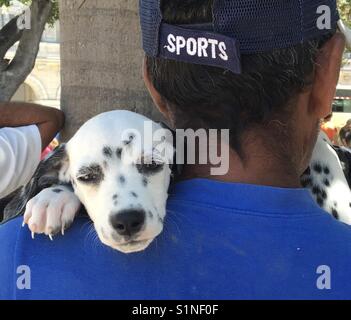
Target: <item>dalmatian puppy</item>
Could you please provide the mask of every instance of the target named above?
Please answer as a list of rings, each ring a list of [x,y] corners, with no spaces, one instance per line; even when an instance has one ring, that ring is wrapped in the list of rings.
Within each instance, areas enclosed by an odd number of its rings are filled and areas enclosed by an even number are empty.
[[[172,173],[171,169],[174,153],[172,133],[161,125],[133,112],[125,111],[113,111],[98,115],[84,124],[67,144],[62,146],[40,164],[30,183],[24,187],[5,209],[5,214],[11,212],[24,213],[24,226],[26,223],[33,234],[46,234],[52,239],[55,234],[64,232],[72,223],[82,204],[93,222],[97,233],[102,243],[124,253],[143,251],[162,232],[164,219],[166,214],[166,202]]]
[[[309,167],[301,178],[301,182],[304,187],[309,189],[313,197],[320,207],[342,222],[351,225],[351,191],[343,170],[343,166],[332,144],[324,132],[320,132],[312,157]]]

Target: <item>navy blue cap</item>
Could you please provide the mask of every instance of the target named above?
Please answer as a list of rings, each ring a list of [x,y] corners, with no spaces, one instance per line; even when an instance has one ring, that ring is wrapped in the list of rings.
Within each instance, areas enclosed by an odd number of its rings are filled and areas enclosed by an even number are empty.
[[[241,73],[241,66],[240,59],[241,55],[260,53],[293,46],[329,33],[337,28],[339,17],[335,0],[213,0],[213,22],[208,24],[169,25],[163,21],[160,5],[161,0],[140,0],[140,16],[143,40],[143,48],[147,55],[153,57],[159,57],[197,64],[215,66],[230,70],[235,73]]]

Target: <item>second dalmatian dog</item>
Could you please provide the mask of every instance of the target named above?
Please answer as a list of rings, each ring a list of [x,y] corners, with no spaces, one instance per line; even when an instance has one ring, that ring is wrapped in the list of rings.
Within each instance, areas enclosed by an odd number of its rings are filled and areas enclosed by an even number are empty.
[[[144,250],[162,232],[169,186],[172,174],[172,162],[174,158],[173,139],[163,127],[140,115],[126,111],[114,111],[97,116],[83,125],[69,142],[58,149],[47,159],[40,164],[31,182],[20,191],[6,208],[5,219],[24,212],[24,224],[27,224],[33,235],[43,233],[50,237],[68,228],[83,204],[94,224],[97,234],[103,243],[124,253],[129,253]],[[351,224],[351,192],[339,159],[327,137],[320,133],[309,167],[301,179],[302,185],[310,190],[317,203],[325,210],[344,223]],[[144,132],[144,122],[152,123],[152,132],[159,130],[164,138],[159,140],[163,142],[163,153],[158,150],[155,141],[146,143],[136,143],[140,139],[145,142],[144,135],[137,139],[138,133]]]
[[[304,187],[308,188],[319,206],[331,214],[337,219],[347,224],[351,225],[351,196],[350,187],[343,170],[343,166],[334,148],[325,133],[320,132],[310,163],[309,167],[301,178],[301,182]]]

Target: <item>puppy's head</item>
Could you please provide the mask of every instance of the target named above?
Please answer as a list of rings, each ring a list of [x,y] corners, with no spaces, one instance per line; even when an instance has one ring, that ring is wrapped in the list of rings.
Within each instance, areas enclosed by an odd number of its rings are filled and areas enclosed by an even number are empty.
[[[69,177],[76,194],[84,205],[94,224],[99,237],[104,244],[126,253],[143,250],[161,233],[166,212],[166,203],[171,175],[170,162],[173,158],[173,146],[169,132],[159,125],[140,115],[125,111],[116,111],[102,114],[87,122],[68,143],[66,149],[69,160]]]

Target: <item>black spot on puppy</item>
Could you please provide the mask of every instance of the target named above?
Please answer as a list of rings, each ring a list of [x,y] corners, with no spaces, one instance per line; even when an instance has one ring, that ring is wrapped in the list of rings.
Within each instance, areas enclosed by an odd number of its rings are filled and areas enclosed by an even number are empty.
[[[130,133],[128,139],[128,140],[123,141],[124,145],[126,145],[126,146],[131,144],[135,137],[136,136],[132,133]]]
[[[112,198],[114,200],[116,200],[118,197],[117,193],[116,195],[115,193]]]
[[[301,183],[304,188],[308,187],[312,185],[312,180],[309,176],[309,178],[303,179],[301,182]]]
[[[137,198],[138,198],[138,195],[134,192],[133,191],[130,193],[132,197]]]
[[[321,190],[318,186],[314,186],[312,189],[312,193],[316,195],[317,195],[321,194]]]
[[[330,169],[327,167],[325,167],[324,170],[323,170],[326,175],[329,175],[330,173]]]
[[[116,153],[118,159],[121,159],[122,155],[122,153],[123,149],[121,148],[117,148]]]
[[[320,164],[316,164],[313,166],[313,170],[318,173],[321,173],[322,171],[322,166]]]
[[[145,188],[148,184],[148,179],[145,177],[143,177],[142,182],[142,183]]]
[[[103,155],[108,158],[112,158],[113,153],[111,147],[105,146],[103,149]]]
[[[311,173],[310,167],[308,167],[305,171],[303,175],[310,175]]]
[[[150,211],[148,211],[148,215],[151,220],[153,217],[153,213]]]
[[[339,219],[339,215],[337,210],[334,208],[332,210],[332,214],[335,219]]]
[[[330,186],[330,182],[329,179],[325,179],[323,182],[325,186],[329,187]]]
[[[126,181],[125,176],[121,175],[118,177],[119,182],[123,185],[123,183],[124,185]]]
[[[323,197],[322,199],[319,195],[317,198],[317,202],[320,207],[323,207],[324,206],[324,202]]]
[[[58,188],[56,188],[51,191],[58,194],[62,192],[63,192],[63,190]]]
[[[322,198],[325,199],[327,199],[327,194],[325,190],[321,190],[321,194],[320,192]]]

